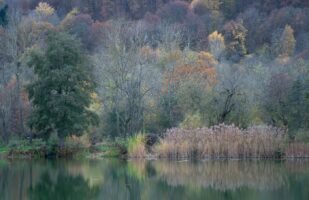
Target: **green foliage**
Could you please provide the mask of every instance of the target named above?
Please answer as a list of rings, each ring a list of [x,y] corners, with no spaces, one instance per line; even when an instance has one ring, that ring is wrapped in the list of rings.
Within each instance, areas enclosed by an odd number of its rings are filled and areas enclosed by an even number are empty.
[[[8,23],[8,19],[7,15],[8,9],[8,5],[1,5],[3,4],[0,0],[0,26],[6,26]]]
[[[8,152],[9,148],[8,150],[8,147],[4,146],[0,146],[0,154]]]
[[[13,156],[17,156],[15,155],[22,156],[27,156],[34,157],[38,156],[40,157],[45,156],[46,150],[46,142],[41,139],[33,139],[31,143],[30,142],[29,140],[14,140],[10,141],[9,146],[8,144],[9,150],[9,154]]]
[[[29,121],[29,125],[31,129],[36,131],[43,137],[48,139],[51,133],[56,132],[61,139],[71,134],[82,135],[90,125],[96,124],[97,120],[97,116],[88,109],[91,103],[91,94],[94,90],[94,83],[86,63],[86,58],[83,53],[79,41],[75,38],[65,33],[52,32],[48,34],[46,41],[46,47],[32,52],[30,56],[29,66],[34,68],[34,71],[38,78],[31,84],[28,87],[29,96],[33,104],[33,111]]]
[[[84,180],[83,176],[72,176],[65,172],[62,171],[59,173],[51,175],[47,172],[43,173],[39,179],[38,183],[29,191],[30,195],[33,200],[50,200],[71,199],[81,200],[84,199],[95,199],[99,194],[99,188],[96,186],[90,188],[88,181]]]
[[[295,134],[295,141],[298,142],[305,143],[309,143],[309,130],[298,130]]]
[[[304,80],[297,80],[294,82],[292,87],[287,98],[288,98],[288,106],[289,104],[288,111],[288,117],[289,128],[293,130],[300,129],[309,129],[309,79],[307,78]]]
[[[121,151],[117,145],[106,144],[102,144],[97,146],[96,145],[96,149],[100,152],[101,152],[103,157],[119,157],[121,156],[121,152],[119,151]]]
[[[201,115],[198,113],[194,113],[196,114],[187,114],[184,120],[179,124],[180,128],[185,129],[194,129],[203,127],[203,121]]]
[[[59,139],[57,134],[56,133],[52,133],[48,139],[47,146],[48,152],[53,153],[55,153],[58,147],[59,143]]]
[[[146,153],[145,142],[145,135],[144,135],[140,133],[138,134],[137,134],[128,138],[127,142],[127,146],[128,156],[132,158],[141,158],[146,157],[147,151]]]

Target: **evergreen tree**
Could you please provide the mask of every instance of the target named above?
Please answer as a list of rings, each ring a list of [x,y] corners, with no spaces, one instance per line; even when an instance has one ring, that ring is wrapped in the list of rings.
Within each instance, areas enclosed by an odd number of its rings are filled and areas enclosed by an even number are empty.
[[[30,128],[37,132],[47,139],[51,133],[57,133],[60,139],[62,139],[69,135],[82,135],[89,126],[96,124],[97,116],[88,109],[91,103],[91,95],[94,91],[95,85],[92,79],[89,68],[85,64],[85,56],[81,50],[81,44],[76,38],[66,33],[59,32],[50,32],[46,39],[46,46],[43,50],[37,51],[33,51],[30,55],[30,59],[28,65],[33,68],[37,78],[28,88],[30,98],[33,104],[33,111],[29,121]]]
[[[2,6],[1,4],[2,4],[0,0],[0,27],[1,26],[6,26],[8,23],[7,13],[8,11],[8,5],[6,5]]]

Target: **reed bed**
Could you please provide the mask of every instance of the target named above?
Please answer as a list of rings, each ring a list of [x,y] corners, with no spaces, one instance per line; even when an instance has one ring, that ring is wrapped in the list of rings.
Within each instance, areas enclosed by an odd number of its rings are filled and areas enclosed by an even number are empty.
[[[292,143],[288,145],[288,146],[285,150],[285,156],[288,158],[309,158],[309,144],[303,143]]]
[[[281,129],[269,126],[255,126],[245,129],[241,129],[234,126],[222,124],[208,128],[191,129],[183,129],[175,128],[168,130],[158,144],[154,146],[153,151],[157,157],[161,158],[176,159],[199,158],[205,159],[208,158],[266,158],[274,158],[283,156],[282,149],[284,148],[284,144],[286,132]]]

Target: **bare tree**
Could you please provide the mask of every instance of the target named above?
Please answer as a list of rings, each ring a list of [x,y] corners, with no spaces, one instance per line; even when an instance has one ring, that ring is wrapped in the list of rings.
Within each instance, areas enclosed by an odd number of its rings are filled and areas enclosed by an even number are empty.
[[[142,130],[147,98],[155,94],[156,86],[156,70],[153,66],[154,60],[151,54],[151,49],[147,44],[147,35],[142,31],[143,29],[141,24],[130,24],[123,21],[115,21],[113,29],[108,35],[107,43],[95,57],[95,64],[98,71],[99,91],[101,96],[105,111],[110,112],[115,112],[116,118],[117,135],[123,134],[126,136]]]
[[[22,74],[21,58],[25,50],[25,47],[21,46],[19,41],[19,37],[18,28],[21,17],[19,13],[17,12],[12,12],[12,13],[9,19],[9,24],[5,31],[6,31],[5,39],[6,43],[6,50],[8,61],[14,72],[15,77],[17,86],[16,90],[17,96],[17,104],[19,123],[19,129],[18,133],[20,137],[24,132],[24,130],[23,107],[21,96],[21,92]]]
[[[218,66],[218,83],[215,88],[215,92],[216,94],[214,100],[216,109],[218,113],[217,116],[217,123],[221,123],[226,122],[228,116],[239,107],[243,107],[240,97],[244,97],[243,91],[241,87],[242,87],[243,76],[242,69],[242,65],[233,65],[229,64],[222,64]]]

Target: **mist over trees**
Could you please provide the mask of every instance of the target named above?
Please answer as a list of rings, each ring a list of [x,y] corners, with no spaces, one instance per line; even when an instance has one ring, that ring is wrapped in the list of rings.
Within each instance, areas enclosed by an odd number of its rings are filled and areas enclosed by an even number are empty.
[[[8,143],[10,139],[40,137],[48,139],[50,134],[57,133],[59,137],[87,134],[95,139],[105,137],[127,137],[141,132],[159,134],[172,127],[195,128],[216,125],[221,123],[232,124],[245,128],[251,125],[265,124],[288,129],[290,139],[309,139],[309,1],[289,0],[143,0],[73,0],[69,1],[55,0],[0,0],[0,142]]]

